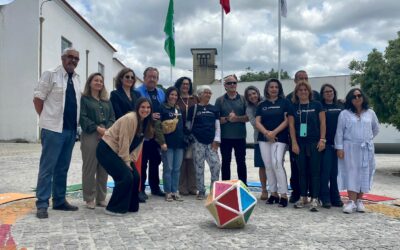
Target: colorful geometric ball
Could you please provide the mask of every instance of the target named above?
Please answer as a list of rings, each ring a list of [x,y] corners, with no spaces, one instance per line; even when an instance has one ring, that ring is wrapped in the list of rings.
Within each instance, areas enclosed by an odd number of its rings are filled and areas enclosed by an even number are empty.
[[[229,180],[227,181],[218,181],[214,182],[213,187],[207,198],[205,206],[213,217],[214,221],[219,228],[241,228],[245,226],[249,219],[257,202],[257,200],[250,192],[246,185],[241,180]]]

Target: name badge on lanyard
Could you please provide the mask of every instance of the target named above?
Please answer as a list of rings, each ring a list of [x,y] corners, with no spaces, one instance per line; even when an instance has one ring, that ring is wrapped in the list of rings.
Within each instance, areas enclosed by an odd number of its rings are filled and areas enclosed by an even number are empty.
[[[307,137],[307,123],[301,123],[300,126],[300,137]]]

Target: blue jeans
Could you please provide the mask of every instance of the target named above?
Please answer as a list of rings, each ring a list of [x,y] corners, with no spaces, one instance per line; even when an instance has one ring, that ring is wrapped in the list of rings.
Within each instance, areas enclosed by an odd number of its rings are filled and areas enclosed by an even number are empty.
[[[336,204],[341,202],[340,195],[338,189],[337,177],[338,175],[338,160],[337,156],[336,151],[333,145],[327,145],[325,149],[322,154],[321,171],[320,195],[320,200],[325,203],[329,202],[330,203]]]
[[[53,200],[53,207],[61,205],[65,203],[67,174],[70,164],[73,149],[76,137],[76,130],[63,130],[62,133],[59,133],[44,129],[42,129],[41,133],[42,155],[41,153],[36,194],[37,199],[36,204],[36,208],[47,208],[49,205],[49,200],[52,192]]]
[[[171,193],[176,193],[178,189],[179,180],[180,172],[180,168],[182,163],[183,157],[183,149],[179,148],[177,149],[168,149],[167,151],[163,152],[162,151],[163,173],[163,182],[164,192],[168,193],[173,192]]]

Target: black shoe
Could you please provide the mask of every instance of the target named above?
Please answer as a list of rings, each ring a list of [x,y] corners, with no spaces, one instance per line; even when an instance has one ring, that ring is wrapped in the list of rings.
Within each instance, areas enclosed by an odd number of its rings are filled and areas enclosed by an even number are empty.
[[[266,204],[270,204],[279,203],[279,197],[271,195],[266,202]]]
[[[66,201],[65,200],[64,204],[60,205],[55,207],[56,206],[53,206],[53,210],[71,211],[77,211],[79,208],[76,206],[74,206],[70,204]]]
[[[337,201],[339,202],[332,202],[331,206],[332,205],[334,207],[343,207],[344,203],[341,201]]]
[[[140,203],[145,203],[146,201],[146,196],[148,196],[144,193],[146,192],[139,192],[138,197]]]
[[[328,209],[330,209],[332,205],[330,202],[322,202],[322,207]]]
[[[279,206],[282,207],[287,207],[288,203],[288,199],[286,198],[281,197],[279,202]]]
[[[48,215],[47,208],[39,208],[38,207],[37,212],[36,214],[37,218],[42,219],[48,218]]]
[[[165,195],[165,193],[159,189],[158,190],[153,192],[153,190],[151,193],[152,195],[157,196],[164,197]]]
[[[301,198],[299,196],[291,195],[289,199],[289,202],[291,203],[295,203]]]

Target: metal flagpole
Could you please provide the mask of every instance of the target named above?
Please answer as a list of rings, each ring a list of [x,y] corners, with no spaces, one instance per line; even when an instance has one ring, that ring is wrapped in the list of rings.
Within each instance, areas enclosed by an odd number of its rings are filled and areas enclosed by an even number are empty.
[[[221,5],[221,83],[223,88],[223,79],[224,73],[223,75],[224,67],[223,59],[224,57],[224,11],[222,7]]]
[[[281,80],[281,0],[278,0],[278,79]]]
[[[172,64],[170,64],[170,84],[172,84]]]

